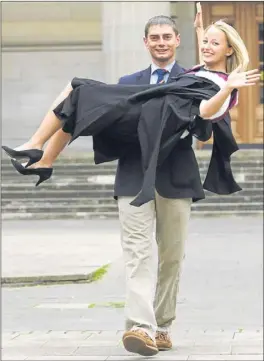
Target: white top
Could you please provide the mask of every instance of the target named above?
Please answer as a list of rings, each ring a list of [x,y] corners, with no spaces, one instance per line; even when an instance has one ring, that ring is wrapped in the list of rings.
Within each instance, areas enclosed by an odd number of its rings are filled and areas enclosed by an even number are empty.
[[[197,76],[198,76],[206,78],[212,81],[216,84],[222,89],[224,86],[229,76],[223,73],[220,73],[208,71],[202,69],[195,72],[196,77]],[[229,109],[234,106],[237,105],[238,101],[238,95],[236,95],[236,98],[234,104],[231,103],[233,103],[231,97],[231,95],[229,95],[217,113],[216,113],[212,116],[206,119],[214,120],[218,120],[222,118]],[[208,100],[202,100],[201,103],[205,102]]]

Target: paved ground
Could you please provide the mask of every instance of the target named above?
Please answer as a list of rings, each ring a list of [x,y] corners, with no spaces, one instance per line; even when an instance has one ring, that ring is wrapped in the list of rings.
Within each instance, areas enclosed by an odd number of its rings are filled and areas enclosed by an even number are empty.
[[[89,265],[97,253],[98,261],[91,264],[100,264],[99,254],[110,259],[110,248],[115,247],[113,263],[105,277],[100,281],[88,284],[79,284],[10,288],[2,288],[2,360],[141,360],[142,358],[126,352],[120,342],[122,336],[124,321],[124,293],[125,287],[123,263],[119,253],[118,224],[112,221],[62,222],[36,222],[32,224],[25,222],[3,222],[3,260],[5,261],[3,271],[7,274],[9,263],[13,252],[16,265],[14,274],[25,273],[24,268],[35,271],[41,254],[45,254],[42,264],[54,271],[70,262],[72,273],[78,263]],[[262,275],[263,265],[262,218],[195,219],[191,223],[191,232],[187,243],[177,311],[177,320],[174,324],[172,332],[174,347],[172,351],[160,353],[152,359],[165,360],[263,360],[263,282]],[[100,240],[104,235],[104,241],[111,240],[112,245],[102,247],[102,243],[97,243],[99,250],[91,254],[89,244],[96,248],[94,239]],[[60,239],[67,239],[66,248],[60,248]],[[52,257],[49,265],[49,255],[56,255],[57,263],[56,267]],[[38,248],[39,240],[43,246]]]
[[[120,256],[121,252],[119,232],[119,225],[117,221],[105,221],[69,220],[65,221],[55,220],[50,220],[38,221],[35,220],[31,221],[4,221],[2,224],[2,248],[3,254],[2,277],[25,277],[74,275],[79,274],[84,275],[89,273],[104,265],[112,262]]]

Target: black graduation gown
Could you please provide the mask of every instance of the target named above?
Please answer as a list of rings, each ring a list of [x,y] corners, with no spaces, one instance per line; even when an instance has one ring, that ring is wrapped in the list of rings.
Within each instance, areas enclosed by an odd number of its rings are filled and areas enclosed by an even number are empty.
[[[119,159],[123,155],[127,145],[139,142],[141,150],[142,164],[144,176],[141,190],[131,204],[135,206],[139,206],[155,198],[155,186],[156,168],[161,165],[171,151],[175,147],[184,131],[188,130],[202,140],[212,128],[214,135],[214,141],[212,155],[204,185],[204,188],[218,194],[228,194],[241,190],[233,177],[230,162],[230,157],[238,148],[230,128],[225,122],[219,121],[215,123],[196,117],[199,113],[199,106],[202,99],[209,99],[219,91],[219,87],[210,80],[190,74],[180,74],[169,83],[162,85],[111,85],[88,79],[74,78],[72,82],[73,90],[67,98],[55,108],[54,113],[63,121],[63,130],[72,134],[72,141],[81,136],[93,136],[94,158],[96,164]]]

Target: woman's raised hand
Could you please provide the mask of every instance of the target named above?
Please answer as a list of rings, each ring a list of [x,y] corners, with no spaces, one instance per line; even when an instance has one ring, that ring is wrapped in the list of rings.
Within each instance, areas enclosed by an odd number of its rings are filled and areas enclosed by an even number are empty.
[[[196,4],[196,10],[197,10],[195,19],[194,24],[194,28],[197,30],[202,29],[203,31],[203,23],[202,10],[200,2],[199,2],[197,3]]]
[[[228,79],[226,85],[229,90],[233,90],[231,89],[246,87],[254,85],[258,83],[261,77],[261,74],[260,74],[258,69],[251,70],[243,72],[241,72],[241,66],[238,66],[234,71],[229,74]]]

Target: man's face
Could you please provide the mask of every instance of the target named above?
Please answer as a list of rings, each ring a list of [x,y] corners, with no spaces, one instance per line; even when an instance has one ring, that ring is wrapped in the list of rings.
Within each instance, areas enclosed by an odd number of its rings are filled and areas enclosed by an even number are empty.
[[[160,63],[168,63],[175,59],[176,48],[180,45],[180,35],[176,35],[173,29],[170,25],[164,25],[154,25],[150,27],[147,37],[143,39],[147,48],[148,49],[153,60]]]

